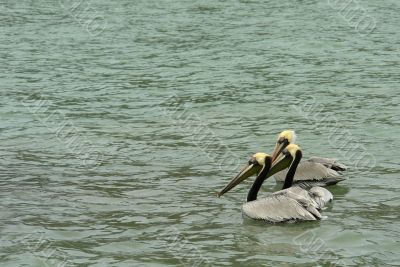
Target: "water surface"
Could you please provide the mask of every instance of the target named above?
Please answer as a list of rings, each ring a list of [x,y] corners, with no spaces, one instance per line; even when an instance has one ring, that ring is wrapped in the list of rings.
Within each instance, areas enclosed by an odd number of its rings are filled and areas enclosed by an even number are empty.
[[[360,31],[340,13],[340,1],[170,1],[97,1],[83,2],[7,0],[1,4],[0,95],[0,169],[1,266],[294,266],[396,266],[400,261],[399,188],[399,168],[398,138],[400,131],[399,89],[400,7],[397,1],[359,1],[359,5],[377,24],[372,31]],[[247,182],[219,199],[216,194],[255,151],[271,152],[277,133],[288,128],[295,129],[305,158],[317,155],[335,157],[349,166],[345,182],[330,188],[336,199],[323,213],[328,218],[322,221],[282,225],[271,225],[243,220],[240,209],[251,183]],[[261,196],[280,188],[270,178],[263,187]]]

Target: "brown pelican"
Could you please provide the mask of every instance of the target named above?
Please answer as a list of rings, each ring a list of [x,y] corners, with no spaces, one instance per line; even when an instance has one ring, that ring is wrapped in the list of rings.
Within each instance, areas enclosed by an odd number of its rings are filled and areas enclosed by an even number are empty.
[[[314,157],[302,162],[298,165],[296,173],[294,179],[294,183],[298,183],[300,182],[304,185],[312,186],[324,186],[333,185],[345,179],[340,172],[346,170],[346,166],[340,163],[335,159],[329,158],[315,157]],[[289,130],[285,130],[279,134],[274,150],[272,154],[272,161],[274,161],[278,156],[289,144],[294,143],[296,139],[296,135],[294,131]],[[274,176],[277,182],[283,182],[285,179],[287,173],[287,169],[277,173]]]
[[[289,144],[273,162],[270,155],[263,153],[257,153],[250,158],[248,165],[243,168],[237,176],[233,178],[229,184],[217,195],[220,196],[232,189],[238,184],[258,171],[260,171],[250,190],[247,197],[247,203],[243,204],[242,209],[242,213],[247,217],[254,219],[263,220],[274,223],[278,222],[299,221],[312,221],[321,219],[322,217],[319,211],[325,206],[325,204],[333,199],[332,194],[324,188],[320,187],[312,187],[309,191],[299,186],[292,186],[295,173],[300,161],[302,157],[302,153],[299,147],[294,144]],[[289,166],[290,164],[282,190],[276,192],[262,199],[257,199],[258,192],[263,182],[269,177],[275,173]]]

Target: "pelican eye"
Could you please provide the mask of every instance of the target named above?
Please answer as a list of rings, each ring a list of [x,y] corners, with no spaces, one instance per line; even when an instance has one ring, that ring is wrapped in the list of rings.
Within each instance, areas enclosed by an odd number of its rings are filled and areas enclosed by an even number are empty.
[[[287,138],[283,137],[281,137],[278,141],[277,143],[280,144],[284,144],[282,143],[288,144],[289,142],[289,140]]]
[[[258,165],[258,163],[256,159],[252,158],[248,161],[249,166],[250,165],[254,164],[252,165]]]

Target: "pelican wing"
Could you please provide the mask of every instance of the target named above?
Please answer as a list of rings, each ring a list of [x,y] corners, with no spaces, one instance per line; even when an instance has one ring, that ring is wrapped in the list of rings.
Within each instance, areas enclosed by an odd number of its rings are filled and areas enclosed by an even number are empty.
[[[294,178],[294,182],[307,181],[312,180],[316,181],[320,181],[324,180],[321,185],[327,185],[336,183],[343,180],[343,178],[340,173],[323,165],[323,164],[307,160],[308,161],[301,162],[298,166]],[[275,174],[274,176],[277,181],[282,182],[284,181],[288,171],[287,169],[282,171]],[[329,181],[329,184],[325,183]]]
[[[316,157],[312,157],[307,161],[309,161],[322,164],[323,165],[328,168],[332,169],[336,171],[345,171],[347,168],[347,166],[337,161],[339,160],[331,158]]]
[[[253,219],[265,220],[271,222],[282,222],[295,220],[312,221],[322,218],[320,214],[315,207],[315,202],[310,201],[311,198],[305,190],[300,188],[298,189],[305,191],[300,193],[292,191],[289,189],[279,191],[265,198],[245,203],[242,207],[242,211],[244,215]]]
[[[293,185],[291,186],[298,186],[304,189],[306,189],[308,190],[314,187],[323,187],[336,184],[341,181],[346,180],[346,178],[342,177],[335,177],[331,178],[326,178],[319,180],[305,180],[294,181]]]
[[[330,191],[322,187],[313,187],[308,192],[312,199],[317,203],[318,207],[316,207],[320,210],[323,209],[325,205],[329,202],[333,200],[333,196]]]

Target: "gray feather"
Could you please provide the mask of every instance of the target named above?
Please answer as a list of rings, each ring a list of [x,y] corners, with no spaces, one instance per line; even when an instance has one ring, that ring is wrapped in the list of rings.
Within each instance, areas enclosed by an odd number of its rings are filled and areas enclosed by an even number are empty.
[[[312,197],[314,201],[318,204],[318,208],[319,210],[323,209],[326,204],[333,200],[333,195],[326,189],[322,187],[314,187],[309,190],[309,191],[310,196]]]
[[[332,169],[336,171],[345,171],[347,168],[347,166],[337,161],[339,160],[331,158],[316,157],[312,157],[307,161],[309,161],[322,164],[326,167]]]
[[[278,222],[283,222],[296,220],[301,221],[312,221],[321,219],[322,217],[319,211],[332,199],[332,194],[326,189],[319,187],[312,188],[308,191],[298,186],[294,186],[287,189],[278,191],[267,197],[243,204],[242,209],[243,214],[248,217],[253,219],[264,220],[275,223]]]
[[[293,186],[298,186],[304,189],[309,189],[313,187],[319,186],[320,187],[324,187],[337,184],[338,182],[346,180],[346,178],[342,177],[336,177],[332,178],[325,178],[321,180],[311,180],[301,181],[303,180],[293,182]]]

